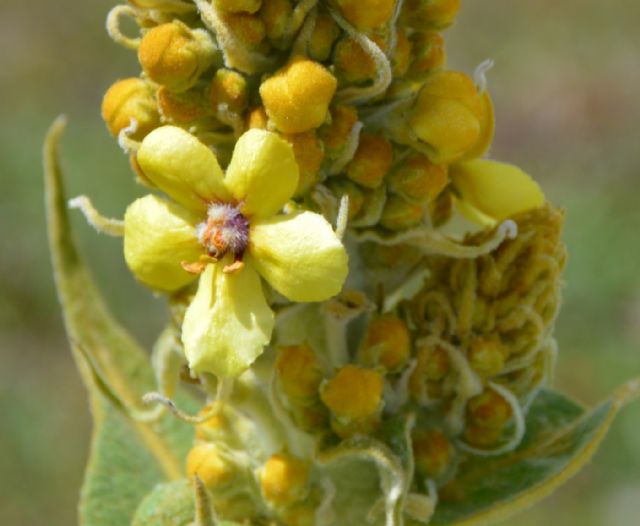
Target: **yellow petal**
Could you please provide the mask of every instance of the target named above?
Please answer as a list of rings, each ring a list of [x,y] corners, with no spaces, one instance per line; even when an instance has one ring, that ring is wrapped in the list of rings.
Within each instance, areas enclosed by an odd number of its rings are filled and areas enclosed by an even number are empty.
[[[248,368],[263,351],[264,346],[269,343],[274,322],[274,316],[264,297],[260,279],[250,262],[246,261],[243,270],[229,274],[223,272],[224,263],[209,264],[201,276],[197,292],[186,312],[182,328],[182,338],[187,359],[193,372],[208,372],[220,377],[236,377]]]
[[[543,206],[545,200],[544,195],[536,182],[528,175],[516,166],[485,159],[479,159],[473,161],[455,164],[450,167],[450,177],[458,192],[461,200],[467,205],[496,220],[501,221],[518,213]]]
[[[289,143],[274,133],[258,129],[251,129],[242,135],[237,142],[226,174],[225,183],[236,199],[244,202],[242,210],[245,215],[265,218],[276,214],[293,195],[298,185],[298,169],[292,148]]]
[[[333,231],[330,225],[321,215],[310,212],[303,212],[284,216],[278,216],[266,221],[254,224],[250,232],[250,254],[259,273],[278,291],[292,301],[320,301],[328,299],[340,291],[348,273],[348,257],[344,247]]]
[[[217,199],[224,200],[229,199],[229,194],[224,185],[222,171],[213,152],[195,137],[183,129],[173,126],[164,126],[155,130],[145,137],[137,153],[137,160],[146,177],[175,200],[186,207],[200,211],[206,210],[206,202]]]
[[[186,272],[181,266],[182,261],[194,262],[204,252],[196,237],[194,225],[198,216],[176,204],[153,195],[148,195],[133,202],[127,209],[124,219],[124,252],[126,263],[139,281],[153,288],[165,291],[172,291],[184,286],[193,280],[194,276]]]

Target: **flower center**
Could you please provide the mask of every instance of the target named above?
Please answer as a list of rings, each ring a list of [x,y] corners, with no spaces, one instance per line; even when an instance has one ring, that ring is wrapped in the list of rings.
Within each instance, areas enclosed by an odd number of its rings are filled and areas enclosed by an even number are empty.
[[[210,256],[216,259],[221,259],[229,252],[233,254],[235,261],[241,261],[249,240],[249,221],[235,205],[224,203],[211,203],[208,208],[206,220],[196,226],[196,233],[200,242],[205,248]]]

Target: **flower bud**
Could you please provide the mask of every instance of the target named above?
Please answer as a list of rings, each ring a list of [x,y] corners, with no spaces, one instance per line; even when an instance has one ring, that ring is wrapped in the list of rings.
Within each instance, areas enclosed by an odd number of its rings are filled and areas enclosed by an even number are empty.
[[[262,4],[262,0],[213,0],[217,8],[223,11],[231,13],[248,13],[252,14],[258,11]]]
[[[412,36],[412,44],[409,73],[419,76],[442,67],[446,64],[445,43],[444,39],[440,33],[433,31],[418,33]]]
[[[235,113],[240,113],[246,108],[248,101],[248,92],[247,83],[243,75],[235,71],[223,68],[217,70],[211,83],[210,95],[212,108],[217,109],[220,105],[224,105],[231,111]]]
[[[374,318],[368,325],[361,352],[362,360],[369,365],[380,365],[390,372],[396,372],[404,368],[410,356],[411,344],[409,331],[406,323],[394,314],[387,314]]]
[[[463,73],[448,71],[441,71],[435,73],[428,78],[419,93],[409,118],[409,126],[419,139],[432,150],[431,160],[438,164],[448,164],[459,159],[474,147],[482,137],[483,121],[487,118],[483,101],[471,79]]]
[[[292,4],[290,0],[267,0],[260,11],[260,15],[265,25],[267,37],[278,47],[283,47],[281,40],[285,37],[290,23],[293,10]]]
[[[372,369],[363,368],[352,365],[346,365],[339,370],[335,376],[323,384],[320,391],[320,395],[323,402],[332,412],[333,416],[331,424],[333,429],[340,437],[345,438],[357,433],[368,433],[378,422],[382,406],[383,379],[380,373]]]
[[[149,78],[173,91],[184,91],[195,85],[201,74],[212,65],[215,57],[215,46],[207,31],[201,30],[192,30],[184,24],[177,21],[156,26],[145,34],[138,49],[138,56],[141,66]]]
[[[130,136],[136,140],[140,140],[161,123],[156,107],[153,90],[146,82],[136,77],[118,81],[109,88],[104,96],[102,104],[102,116],[111,134],[117,136],[121,130],[131,125],[133,118],[137,123],[137,130]]]
[[[296,57],[288,64],[262,83],[259,90],[267,113],[277,128],[284,133],[300,133],[320,126],[326,119],[329,105],[337,86],[337,82],[334,76],[320,64],[305,58]]]
[[[207,115],[207,109],[201,91],[190,90],[182,93],[172,92],[163,85],[158,89],[157,98],[158,106],[162,115],[166,120],[178,123],[187,123],[195,121]]]
[[[289,346],[281,348],[276,361],[275,368],[280,386],[283,392],[292,403],[300,403],[307,404],[317,399],[320,385],[323,379],[323,373],[320,363],[311,347],[305,344],[296,346]]]
[[[410,66],[413,43],[407,36],[406,32],[400,28],[398,31],[396,45],[392,57],[392,63],[393,73],[395,77],[400,77],[406,74]]]
[[[346,144],[351,134],[352,129],[358,120],[357,110],[351,106],[341,105],[336,105],[331,110],[331,122],[320,129],[319,132],[321,138],[328,153],[335,157]]]
[[[427,478],[437,478],[443,474],[448,466],[451,460],[453,449],[448,439],[441,431],[433,429],[434,430],[419,431],[414,434],[412,438],[412,443],[416,469],[421,476]]]
[[[293,148],[294,154],[299,170],[299,181],[295,196],[300,196],[306,194],[314,184],[318,182],[318,176],[321,165],[325,155],[322,147],[322,143],[318,140],[315,130],[312,130],[297,134],[285,134],[284,137]]]
[[[361,135],[358,147],[353,158],[347,167],[346,172],[349,178],[362,186],[369,188],[376,188],[381,185],[384,178],[391,166],[393,159],[393,150],[390,141],[383,136],[376,134],[365,133]]]
[[[336,70],[336,75],[341,83],[364,83],[375,77],[376,73],[376,64],[372,58],[362,47],[357,41],[347,36],[339,41],[335,46],[334,55],[334,62]]]
[[[467,418],[468,422],[477,426],[485,428],[498,429],[502,429],[512,416],[512,409],[510,405],[502,396],[492,389],[487,389],[482,393],[470,399],[467,404]]]
[[[509,352],[508,348],[501,343],[498,336],[492,335],[493,336],[480,337],[478,336],[473,338],[470,344],[468,352],[468,358],[470,366],[483,377],[490,377],[495,375],[502,371],[505,360],[508,356]]]
[[[424,216],[424,208],[422,204],[414,201],[410,201],[398,195],[389,195],[385,204],[383,212],[379,223],[385,228],[395,231],[402,230],[413,227],[419,224]]]
[[[426,395],[432,398],[439,398],[440,394],[440,390],[439,383],[446,377],[450,370],[450,363],[448,353],[441,347],[419,347],[417,354],[417,362],[416,367],[411,377],[409,387],[412,394],[418,401]]]
[[[437,165],[430,162],[428,158],[421,154],[413,154],[392,171],[387,180],[389,188],[394,192],[408,199],[421,202],[428,201],[433,201],[442,191],[448,183],[448,171],[446,165]]]
[[[307,46],[309,57],[315,61],[320,62],[324,62],[330,58],[334,43],[340,33],[340,31],[334,19],[327,13],[319,13],[316,18],[315,26],[312,32]]]
[[[444,28],[452,24],[460,8],[460,0],[406,0],[403,9],[404,18],[411,27],[421,28],[428,27],[439,29]]]
[[[213,492],[230,484],[238,473],[237,467],[220,448],[213,443],[197,443],[189,452],[186,463],[186,467],[187,475],[191,478],[196,475],[200,478],[208,489]]]
[[[275,454],[270,457],[261,469],[259,476],[260,486],[265,500],[276,507],[286,507],[305,498],[309,491],[309,464],[300,458],[287,454]]]
[[[264,22],[259,14],[237,13],[223,14],[221,17],[236,39],[242,43],[248,48],[254,50],[259,49],[265,40],[266,34],[266,28]]]
[[[338,6],[345,19],[350,22],[353,26],[360,31],[367,32],[388,22],[392,15],[396,4],[396,0],[369,0],[365,2],[361,0],[335,0]]]

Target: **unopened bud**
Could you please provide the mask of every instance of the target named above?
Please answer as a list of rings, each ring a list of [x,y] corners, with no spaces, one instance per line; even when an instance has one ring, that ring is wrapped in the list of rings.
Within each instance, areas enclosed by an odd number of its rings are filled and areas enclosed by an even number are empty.
[[[186,467],[187,475],[191,478],[196,475],[201,479],[207,488],[211,491],[215,491],[226,486],[232,482],[238,472],[237,467],[219,447],[212,443],[197,443],[188,453]]]
[[[472,398],[468,401],[467,408],[467,418],[469,422],[479,427],[497,429],[502,429],[512,416],[512,409],[510,405],[502,396],[492,389],[487,389],[483,393]]]
[[[407,36],[406,32],[401,29],[398,31],[396,45],[393,53],[392,60],[393,73],[395,77],[400,77],[406,74],[410,66],[413,43]]]
[[[422,33],[418,33],[412,36],[411,62],[409,72],[414,75],[421,75],[435,70],[444,66],[446,61],[445,47],[445,43],[444,39],[440,33],[433,31]]]
[[[259,129],[267,129],[268,125],[268,117],[265,110],[263,106],[259,106],[252,109],[248,112],[247,121],[247,127],[250,129],[256,128]]]
[[[309,464],[300,458],[287,454],[275,454],[270,457],[262,468],[259,475],[260,485],[265,500],[276,507],[286,507],[305,498],[309,490]]]
[[[290,0],[267,0],[260,11],[260,15],[265,25],[267,37],[278,47],[282,47],[283,43],[282,40],[287,34],[293,9],[292,4]]]
[[[442,475],[450,463],[453,450],[449,440],[441,431],[435,430],[420,431],[415,433],[412,438],[413,450],[416,469],[421,476],[428,478],[436,478]]]
[[[362,209],[365,203],[365,195],[363,189],[354,183],[343,178],[331,178],[328,182],[329,187],[338,199],[345,195],[347,195],[349,199],[349,207],[348,218],[350,220],[357,216]]]
[[[215,57],[215,46],[208,32],[201,30],[193,30],[179,21],[158,25],[145,34],[138,49],[138,58],[143,69],[150,79],[157,83],[165,86],[172,91],[184,91],[195,85],[201,74],[212,65]]]
[[[468,352],[469,365],[477,372],[484,377],[489,377],[498,374],[503,368],[505,360],[508,356],[509,350],[506,346],[501,343],[498,336],[493,336],[489,337],[476,337],[472,339]]]
[[[306,404],[317,399],[323,376],[321,365],[312,348],[306,344],[296,346],[289,346],[281,348],[277,358],[275,366],[279,383],[283,392],[291,401]]]
[[[339,37],[340,31],[334,19],[328,13],[319,13],[316,18],[315,25],[308,42],[308,51],[310,58],[316,61],[321,62],[328,60],[331,54],[335,40]]]
[[[399,165],[387,178],[389,188],[396,193],[408,199],[422,202],[427,201],[433,201],[442,191],[448,182],[448,173],[447,166],[434,164],[425,156],[421,154],[414,154]]]
[[[360,31],[367,32],[388,22],[392,15],[396,4],[396,0],[370,0],[366,2],[359,0],[336,0],[336,3],[344,17],[348,21]]]
[[[349,178],[362,186],[369,188],[376,188],[381,185],[384,178],[390,169],[393,159],[393,150],[390,141],[381,135],[366,133],[361,135],[358,147],[353,158],[347,167],[346,172]]]
[[[362,47],[357,41],[347,36],[339,41],[335,47],[334,56],[334,62],[336,70],[336,74],[341,83],[363,83],[375,77],[376,73],[376,64],[372,58]]]
[[[224,104],[229,110],[235,113],[240,113],[246,108],[248,101],[248,92],[247,83],[243,75],[235,71],[223,68],[217,70],[211,83],[211,89],[210,93],[211,99],[211,106],[215,109]]]
[[[444,28],[452,24],[460,8],[460,0],[406,0],[404,7],[404,18],[411,27],[420,28],[429,27],[439,29]]]
[[[153,89],[142,79],[136,77],[118,81],[109,88],[104,96],[102,104],[102,116],[110,132],[116,137],[122,129],[131,125],[134,119],[137,124],[136,131],[130,137],[136,140],[140,140],[151,131],[159,125],[160,121],[156,106]]]
[[[370,365],[380,365],[390,372],[397,372],[405,366],[410,356],[411,346],[410,335],[406,322],[392,314],[387,314],[375,318],[369,323],[361,351],[364,362]]]
[[[173,92],[161,85],[157,95],[158,106],[164,118],[170,121],[178,123],[186,123],[195,121],[203,117],[208,113],[202,93],[200,91],[192,90],[180,93]]]
[[[382,406],[383,379],[380,373],[372,369],[363,368],[352,365],[346,365],[338,371],[336,375],[322,385],[320,393],[322,401],[331,411],[333,415],[331,424],[333,429],[340,437],[345,438],[357,433],[367,433],[378,423]]]
[[[395,231],[404,230],[418,225],[424,217],[424,208],[423,204],[408,200],[398,195],[388,195],[382,215],[380,219],[380,223],[384,228]]]
[[[329,105],[337,86],[337,82],[334,76],[320,64],[298,56],[260,85],[260,93],[267,113],[277,128],[284,133],[300,133],[320,126],[326,119]]]
[[[357,110],[351,106],[341,105],[336,105],[331,110],[331,122],[318,131],[327,151],[335,155],[346,145],[351,134],[352,129],[358,120]]]
[[[221,17],[235,38],[251,50],[259,49],[265,40],[266,34],[266,28],[264,22],[257,12],[255,15],[244,12],[239,13],[234,13],[222,14]]]

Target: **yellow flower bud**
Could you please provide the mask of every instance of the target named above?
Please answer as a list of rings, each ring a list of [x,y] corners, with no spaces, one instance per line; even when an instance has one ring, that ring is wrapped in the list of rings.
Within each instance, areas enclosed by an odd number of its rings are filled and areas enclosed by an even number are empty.
[[[430,162],[428,158],[421,154],[414,154],[401,163],[387,178],[388,185],[391,190],[410,200],[423,201],[433,201],[442,191],[448,183],[448,170],[446,165],[437,165]]]
[[[322,368],[312,348],[306,344],[297,346],[289,346],[281,348],[276,361],[275,367],[280,387],[286,396],[293,402],[306,403],[313,402],[319,396],[319,388],[323,378]]]
[[[213,0],[216,6],[222,11],[233,13],[248,13],[252,14],[258,11],[262,4],[262,0]]]
[[[418,225],[424,216],[424,208],[422,204],[414,201],[410,201],[398,195],[389,195],[385,204],[383,212],[379,223],[385,228],[396,231],[406,229]]]
[[[452,24],[460,8],[460,0],[407,0],[403,6],[404,18],[410,26],[418,28],[431,27],[440,29],[448,26]]]
[[[468,357],[470,366],[481,375],[485,377],[489,377],[499,373],[503,368],[505,360],[508,356],[509,350],[506,346],[501,343],[498,336],[488,336],[486,337],[476,337],[472,339],[468,352]]]
[[[361,352],[364,362],[371,365],[381,365],[391,372],[397,372],[405,366],[410,356],[411,346],[410,334],[406,323],[394,314],[387,314],[374,318],[368,325]]]
[[[243,75],[235,71],[223,68],[217,70],[211,83],[210,95],[212,108],[216,109],[221,105],[225,105],[231,111],[235,113],[240,113],[246,108],[248,101],[248,92],[247,83]]]
[[[336,105],[331,110],[331,122],[327,125],[322,127],[319,131],[321,137],[326,148],[330,153],[337,154],[346,144],[350,135],[351,131],[358,120],[357,110],[351,106],[341,105]]]
[[[430,32],[418,33],[412,36],[412,45],[410,61],[411,61],[409,72],[414,75],[421,75],[444,66],[446,61],[445,46],[445,42],[443,36],[439,33],[431,30]]]
[[[396,0],[369,0],[365,2],[361,0],[336,0],[337,4],[346,20],[356,27],[360,31],[367,32],[384,24],[389,21],[395,8]]]
[[[309,57],[316,61],[321,62],[328,60],[331,54],[335,40],[339,37],[340,31],[334,19],[327,13],[319,13],[316,18],[315,26],[312,32],[307,46]]]
[[[292,4],[290,0],[267,0],[260,11],[260,15],[265,25],[267,37],[275,44],[283,44],[279,41],[285,36],[289,26],[293,9]],[[278,45],[275,47],[283,47]]]
[[[248,47],[254,49],[259,48],[261,43],[265,40],[266,34],[266,28],[263,21],[258,14],[252,14],[242,12],[238,13],[224,13],[221,17],[228,28],[233,34],[235,38]]]
[[[470,399],[467,404],[467,419],[470,423],[483,428],[502,429],[512,416],[512,409],[510,405],[502,396],[492,389],[487,389],[482,393]]]
[[[393,73],[395,77],[400,77],[406,74],[410,66],[413,43],[407,36],[406,32],[402,29],[398,30],[396,45],[392,58]]]
[[[138,57],[143,70],[153,81],[166,87],[173,91],[184,91],[195,85],[201,74],[212,65],[215,57],[215,47],[211,38],[205,30],[192,30],[184,24],[177,21],[156,26],[145,34],[138,49]]]
[[[118,81],[109,88],[104,96],[102,104],[102,116],[111,134],[117,136],[121,130],[129,126],[133,118],[137,123],[137,131],[130,136],[136,140],[140,140],[161,123],[156,107],[153,90],[146,82],[136,77]]]
[[[288,64],[262,83],[259,90],[267,113],[277,128],[284,133],[300,133],[318,127],[325,121],[329,105],[337,86],[337,82],[334,76],[320,64],[305,58],[296,57]]]
[[[285,134],[284,137],[293,148],[294,154],[299,170],[299,181],[295,196],[300,196],[306,194],[317,181],[320,168],[325,156],[322,144],[319,140],[314,129],[300,134]]]
[[[428,478],[437,478],[443,474],[450,462],[453,450],[449,441],[445,435],[440,431],[436,429],[416,432],[412,438],[412,443],[416,469],[421,476]]]
[[[485,106],[472,80],[463,73],[451,71],[439,71],[430,76],[421,89],[409,118],[409,125],[418,138],[432,150],[431,160],[438,164],[448,164],[457,160],[474,147],[481,138],[481,133],[485,116]]]
[[[265,500],[275,506],[285,507],[303,499],[308,494],[309,472],[309,464],[303,460],[290,454],[275,454],[270,457],[262,468],[259,476],[260,486]]]
[[[263,106],[259,106],[252,109],[248,112],[247,119],[247,128],[250,129],[256,128],[266,130],[268,126],[268,117],[265,110]]]
[[[375,77],[376,73],[376,64],[372,58],[362,47],[357,41],[347,36],[339,41],[336,45],[334,53],[334,62],[336,70],[336,74],[341,83],[363,83]]]
[[[186,470],[188,477],[198,476],[209,490],[214,492],[227,485],[232,482],[237,473],[237,468],[215,444],[211,443],[197,443],[189,452],[186,463]]]
[[[338,371],[334,377],[324,383],[320,391],[322,401],[332,412],[334,417],[331,423],[334,430],[340,437],[345,438],[359,432],[364,433],[368,432],[377,424],[382,406],[383,378],[380,373],[372,369],[363,368],[352,365],[346,365]]]
[[[441,347],[430,348],[424,347],[420,347],[417,353],[417,362],[416,367],[410,379],[410,390],[413,396],[418,399],[426,392],[430,397],[439,398],[439,391],[437,384],[442,381],[449,372],[450,368],[449,358],[447,352]]]
[[[391,166],[393,159],[393,150],[390,141],[383,136],[376,134],[365,133],[361,135],[358,147],[353,158],[347,167],[346,171],[347,175],[350,179],[363,186],[369,188],[376,188],[381,185],[384,178]]]
[[[162,85],[157,94],[158,107],[164,118],[170,121],[181,123],[185,123],[192,122],[207,115],[207,109],[204,103],[203,97],[200,91],[191,90],[181,93],[176,93],[171,91]]]
[[[433,226],[439,227],[448,222],[452,215],[454,210],[454,202],[452,192],[445,190],[439,194],[435,200],[429,203],[429,212]]]

